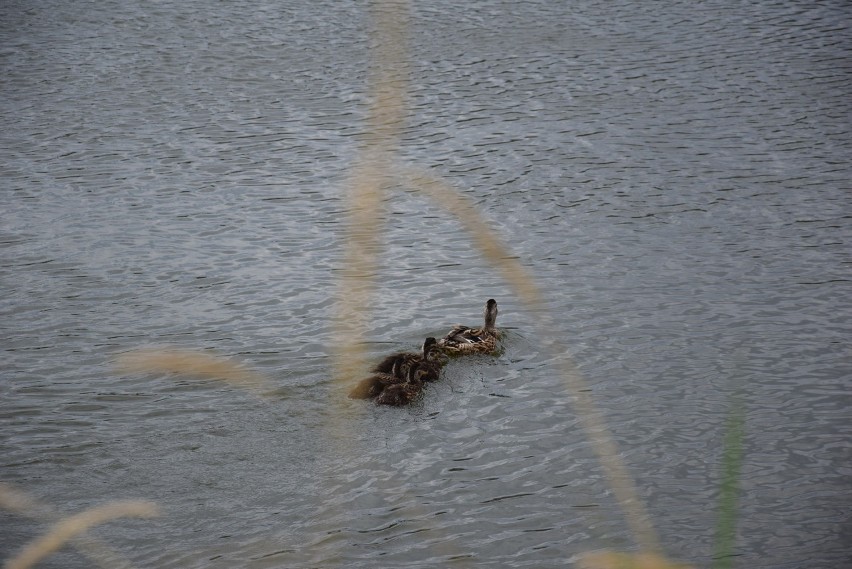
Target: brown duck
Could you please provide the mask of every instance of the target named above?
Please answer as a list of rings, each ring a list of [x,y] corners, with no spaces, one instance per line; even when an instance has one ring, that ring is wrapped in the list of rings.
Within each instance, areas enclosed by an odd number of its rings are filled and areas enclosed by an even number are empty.
[[[391,393],[398,393],[415,389],[410,386],[420,384],[418,388],[422,388],[422,383],[437,380],[444,362],[445,358],[437,346],[436,338],[430,337],[424,341],[421,353],[405,352],[399,352],[388,356],[372,368],[373,375],[360,381],[349,393],[350,398],[364,399],[377,397],[390,387],[395,386]],[[411,384],[407,387],[401,387],[405,384]]]
[[[387,386],[375,399],[376,404],[394,406],[403,406],[408,404],[418,396],[423,388],[423,376],[429,372],[422,369],[412,366],[407,379],[404,383],[395,383]]]
[[[499,350],[500,331],[495,327],[498,310],[497,302],[493,299],[489,299],[486,304],[484,312],[484,326],[480,328],[472,328],[462,325],[457,325],[450,330],[446,336],[438,340],[438,346],[445,353],[451,355],[482,354],[496,354]]]
[[[381,405],[400,406],[408,404],[419,395],[423,388],[423,378],[430,372],[415,365],[409,366],[406,376],[402,378],[393,375],[399,371],[398,364],[390,374],[378,373],[361,381],[349,394],[350,398],[366,399],[374,398],[376,403]]]
[[[429,337],[424,340],[421,353],[401,352],[387,356],[371,370],[377,373],[390,373],[400,377],[406,377],[410,367],[415,366],[419,369],[425,371],[422,375],[423,381],[436,381],[439,377],[441,369],[446,362],[435,337]]]

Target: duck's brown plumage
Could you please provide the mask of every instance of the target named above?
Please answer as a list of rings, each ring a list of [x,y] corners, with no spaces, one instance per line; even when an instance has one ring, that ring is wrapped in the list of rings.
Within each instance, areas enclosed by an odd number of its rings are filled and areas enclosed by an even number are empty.
[[[349,392],[348,397],[355,399],[366,399],[373,398],[379,395],[389,386],[400,383],[405,380],[398,378],[391,374],[381,373],[377,373],[362,380]]]
[[[484,314],[484,326],[479,328],[472,328],[462,325],[457,325],[450,330],[446,336],[438,340],[438,345],[441,350],[450,355],[481,354],[495,354],[499,349],[500,332],[496,327],[496,320],[498,312],[497,302],[493,299],[489,299],[486,304]]]
[[[438,379],[444,363],[441,352],[438,348],[438,341],[433,337],[428,337],[424,342],[421,353],[401,352],[387,356],[371,370],[376,374],[391,374],[402,378],[407,377],[412,367],[424,371],[423,381],[434,381]]]
[[[423,345],[422,353],[402,352],[389,355],[372,369],[373,375],[360,381],[349,393],[349,398],[364,399],[376,398],[376,404],[391,405],[406,405],[422,391],[424,382],[437,380],[446,358],[437,347],[437,340],[431,337],[426,339]]]
[[[406,405],[412,402],[421,392],[423,388],[422,376],[425,371],[412,368],[411,369],[408,381],[387,386],[378,396],[375,401],[378,405],[401,406]]]

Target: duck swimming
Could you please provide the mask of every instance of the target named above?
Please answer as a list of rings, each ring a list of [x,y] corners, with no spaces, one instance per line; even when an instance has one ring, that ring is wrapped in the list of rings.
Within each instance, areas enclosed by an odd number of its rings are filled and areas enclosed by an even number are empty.
[[[489,299],[486,304],[484,312],[484,326],[480,328],[472,328],[462,325],[457,325],[450,330],[447,335],[438,341],[439,348],[445,353],[451,355],[482,354],[497,354],[499,347],[498,341],[500,337],[500,331],[495,327],[498,311],[497,302],[493,299]]]
[[[376,404],[394,406],[402,406],[411,402],[423,390],[423,378],[430,373],[428,369],[420,369],[416,364],[409,366],[405,377],[401,378],[394,375],[400,371],[397,364],[392,373],[378,373],[361,381],[349,394],[350,398],[366,399],[375,398]]]
[[[362,399],[376,398],[377,404],[394,405],[404,405],[411,401],[422,389],[424,382],[438,380],[445,359],[438,348],[436,338],[430,337],[424,341],[422,353],[400,352],[387,356],[372,369],[373,375],[360,381],[349,393],[349,398]]]
[[[429,372],[415,367],[411,367],[408,376],[407,381],[403,383],[395,383],[386,387],[376,398],[375,402],[380,405],[399,406],[403,406],[408,404],[419,395],[423,388],[423,377]]]
[[[382,393],[387,387],[405,382],[405,378],[397,377],[398,369],[394,369],[389,373],[376,373],[369,377],[362,380],[349,392],[348,397],[355,399],[367,399],[376,397]]]
[[[436,381],[439,377],[441,369],[446,362],[441,351],[438,346],[438,341],[433,337],[429,337],[424,340],[421,353],[401,352],[387,356],[371,370],[375,373],[391,374],[401,378],[407,377],[409,369],[413,366],[422,371],[422,381]]]

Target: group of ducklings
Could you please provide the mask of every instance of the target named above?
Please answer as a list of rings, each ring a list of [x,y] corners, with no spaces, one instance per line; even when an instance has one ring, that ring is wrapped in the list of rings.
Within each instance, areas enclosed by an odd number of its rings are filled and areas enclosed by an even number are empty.
[[[489,299],[486,304],[484,314],[484,326],[476,328],[456,324],[443,338],[427,337],[420,353],[408,352],[395,353],[388,356],[371,369],[373,375],[360,381],[349,394],[349,398],[364,399],[373,399],[377,404],[397,406],[406,405],[416,398],[423,389],[425,384],[439,379],[442,368],[448,362],[448,357],[472,354],[495,354],[499,348],[500,333],[496,327],[496,319],[498,312],[497,302],[493,299]]]

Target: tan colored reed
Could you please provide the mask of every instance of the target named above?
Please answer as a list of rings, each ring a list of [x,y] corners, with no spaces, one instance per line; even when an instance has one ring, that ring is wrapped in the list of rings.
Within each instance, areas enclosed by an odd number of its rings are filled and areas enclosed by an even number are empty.
[[[12,485],[0,483],[0,508],[49,524],[56,523],[61,517],[55,509],[33,498]],[[132,565],[124,559],[116,552],[98,540],[86,535],[79,535],[71,540],[71,544],[80,552],[102,569],[133,569]]]
[[[110,502],[108,503],[60,520],[54,524],[50,531],[41,537],[28,543],[18,555],[4,563],[4,569],[25,569],[33,566],[41,560],[57,551],[72,539],[75,546],[101,567],[131,567],[113,552],[95,540],[82,538],[84,533],[91,527],[116,518],[125,517],[151,518],[158,515],[158,510],[155,504],[143,501]],[[8,484],[0,484],[0,508],[41,519],[58,517],[55,513],[49,508]]]
[[[204,379],[219,380],[246,389],[259,391],[270,386],[264,376],[226,358],[199,351],[168,348],[151,348],[135,350],[121,355],[116,359],[116,365],[119,370],[126,373],[167,373]]]
[[[4,483],[0,483],[0,508],[9,511],[21,514],[38,511],[40,509],[40,505],[28,495],[9,484]]]
[[[349,182],[350,190],[347,203],[348,217],[345,251],[345,268],[339,282],[336,321],[334,370],[338,385],[347,385],[356,379],[356,374],[366,367],[364,351],[360,344],[365,335],[366,319],[374,285],[378,254],[382,244],[379,238],[384,221],[383,202],[384,193],[390,180],[390,168],[406,115],[405,102],[408,78],[407,38],[409,11],[408,2],[402,0],[386,1],[372,2],[373,39],[377,44],[368,88],[371,100],[367,120],[367,129],[362,139],[358,157]]]

